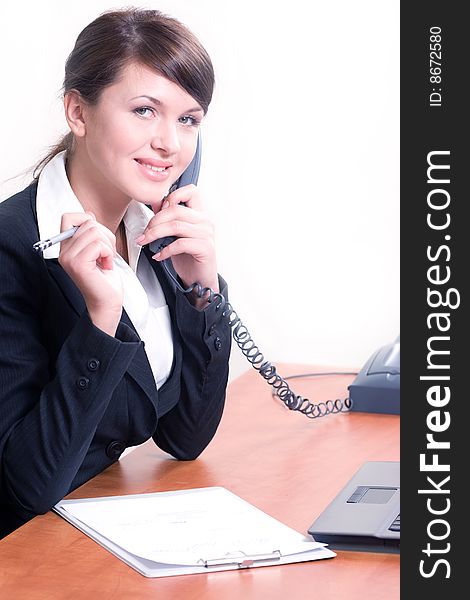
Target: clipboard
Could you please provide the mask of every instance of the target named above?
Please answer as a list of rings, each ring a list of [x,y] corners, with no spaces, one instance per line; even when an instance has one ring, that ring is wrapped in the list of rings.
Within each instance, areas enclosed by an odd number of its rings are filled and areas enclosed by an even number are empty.
[[[62,500],[53,508],[55,512],[125,563],[146,577],[161,577],[251,568],[317,560],[337,556],[323,544],[313,541],[275,519],[221,486],[185,490],[71,500]]]

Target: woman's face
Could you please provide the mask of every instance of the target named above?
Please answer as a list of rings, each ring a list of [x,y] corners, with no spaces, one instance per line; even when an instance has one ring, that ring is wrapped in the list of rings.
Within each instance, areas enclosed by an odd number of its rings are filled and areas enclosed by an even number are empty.
[[[96,105],[84,107],[85,132],[80,141],[86,153],[87,167],[87,177],[96,182],[101,194],[108,192],[112,196],[122,193],[128,198],[159,207],[161,200],[192,160],[196,148],[199,125],[204,115],[202,108],[192,97],[179,86],[144,66],[132,63],[124,68],[118,81],[104,89]]]

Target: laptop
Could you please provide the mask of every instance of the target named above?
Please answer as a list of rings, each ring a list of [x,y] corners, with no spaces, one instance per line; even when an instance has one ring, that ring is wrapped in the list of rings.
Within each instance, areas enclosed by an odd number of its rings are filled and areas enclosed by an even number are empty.
[[[400,463],[392,461],[371,461],[363,464],[362,466],[308,529],[308,533],[318,542],[323,542],[335,549],[392,552],[399,553],[400,543]]]

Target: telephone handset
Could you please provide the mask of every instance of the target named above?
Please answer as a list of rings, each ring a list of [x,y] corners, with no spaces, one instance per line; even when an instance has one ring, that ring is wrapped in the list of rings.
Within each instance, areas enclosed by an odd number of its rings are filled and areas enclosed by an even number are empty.
[[[350,398],[331,400],[315,404],[293,392],[285,379],[277,373],[276,367],[266,360],[239,317],[231,305],[222,294],[214,292],[211,288],[203,288],[197,281],[187,288],[183,288],[168,266],[169,258],[161,262],[167,274],[181,292],[187,294],[195,292],[200,299],[206,297],[208,303],[216,302],[216,310],[222,310],[222,316],[228,319],[228,323],[232,329],[232,337],[248,361],[273,388],[273,394],[279,398],[290,410],[298,411],[310,418],[314,418],[350,410],[352,404]],[[169,193],[180,187],[191,183],[196,184],[198,180],[201,158],[201,136],[199,132],[195,154],[190,164],[180,177],[170,188]],[[149,248],[151,252],[156,253],[173,242],[177,238],[173,236],[167,236],[150,243]]]
[[[179,178],[172,185],[169,190],[168,194],[181,187],[191,184],[197,184],[200,169],[202,142],[200,132],[198,135],[196,150],[193,158],[189,165]],[[150,244],[150,250],[155,253],[159,252],[171,243],[177,238],[174,236],[167,236],[156,240]]]

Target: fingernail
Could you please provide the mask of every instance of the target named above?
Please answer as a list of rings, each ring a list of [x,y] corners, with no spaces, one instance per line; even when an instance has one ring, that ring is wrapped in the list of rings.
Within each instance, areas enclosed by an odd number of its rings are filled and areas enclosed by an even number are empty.
[[[161,256],[161,252],[159,252],[155,254],[151,257],[156,260],[157,259]]]
[[[162,210],[168,208],[169,206],[170,205],[168,200],[164,200],[162,204]]]
[[[137,238],[136,238],[135,242],[138,244],[140,244],[144,241],[145,237],[145,236],[143,233],[142,235]]]

